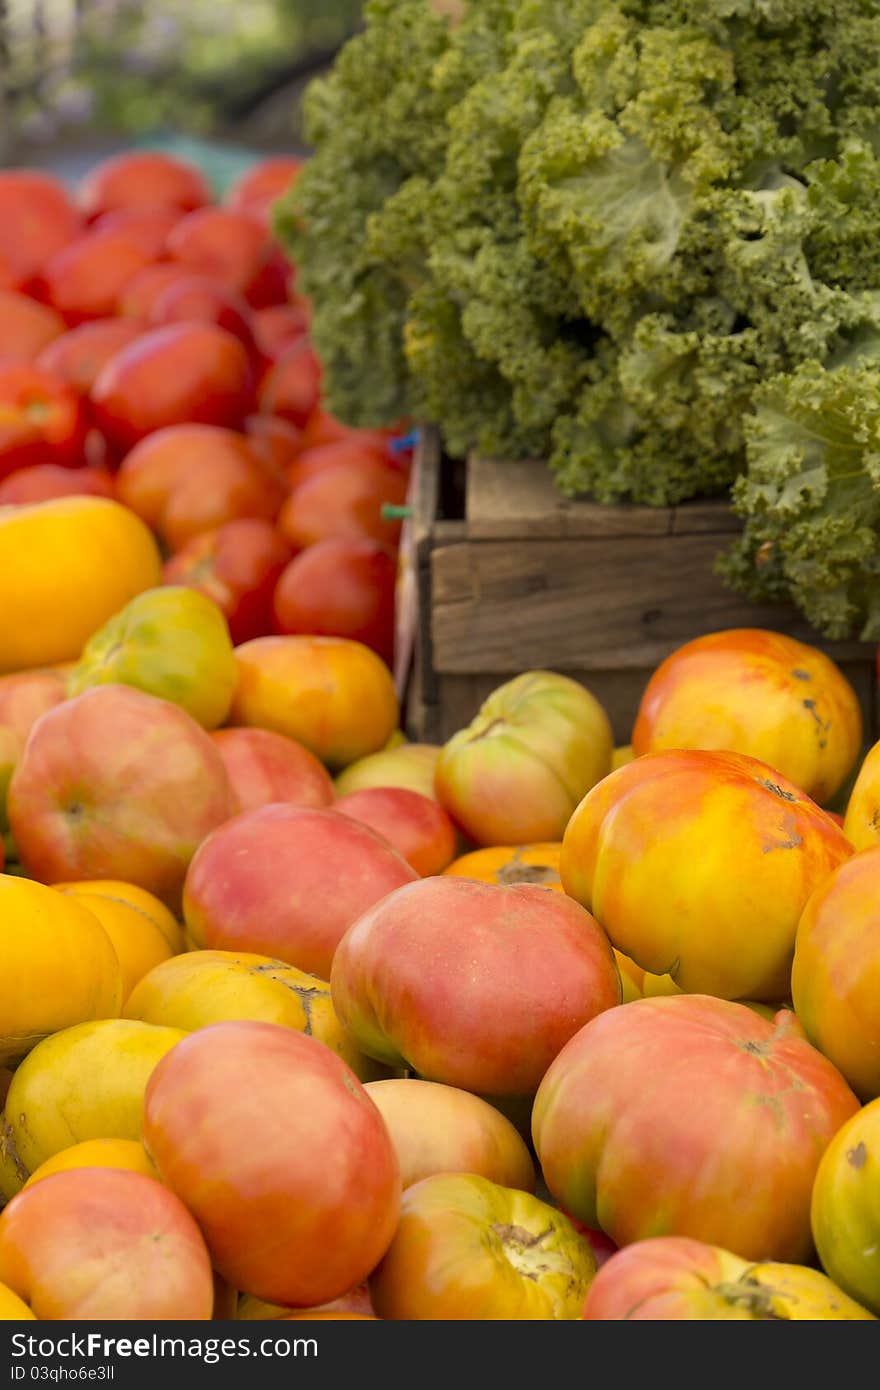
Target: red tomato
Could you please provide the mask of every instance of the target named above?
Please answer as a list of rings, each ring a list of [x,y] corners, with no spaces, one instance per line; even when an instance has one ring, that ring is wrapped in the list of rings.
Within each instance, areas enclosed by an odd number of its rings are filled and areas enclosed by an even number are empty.
[[[224,330],[211,324],[181,323],[150,331],[119,353],[103,368],[91,392],[96,421],[113,447],[124,451],[159,428],[186,422],[201,423],[236,428],[248,414],[252,400],[251,369],[248,354],[238,339]]]
[[[436,801],[413,790],[397,787],[374,787],[359,790],[337,799],[333,808],[365,824],[383,836],[421,876],[441,874],[456,856],[457,834],[451,819]]]
[[[180,159],[158,151],[132,151],[109,157],[94,167],[79,184],[79,204],[88,218],[95,218],[108,211],[117,209],[176,208],[187,213],[210,202],[213,195],[207,181],[196,167]]]
[[[319,405],[311,413],[303,431],[302,448],[307,449],[348,439],[354,434],[363,442],[368,438],[372,438],[380,449],[387,450],[389,440],[394,432],[393,430],[361,430],[345,425]]]
[[[27,288],[49,259],[80,234],[82,227],[81,219],[62,183],[38,171],[25,169],[0,169],[0,262],[6,266],[6,276],[0,279],[8,288]]]
[[[287,470],[299,448],[300,432],[291,423],[278,417],[265,415],[252,415],[247,418],[244,428],[252,447],[272,474],[287,484]]]
[[[321,366],[308,342],[303,339],[297,342],[273,363],[259,385],[258,398],[261,412],[284,417],[303,430],[319,400],[321,381]]]
[[[61,377],[83,395],[87,395],[104,365],[119,351],[140,337],[147,327],[140,320],[113,317],[90,322],[69,330],[53,341],[40,353],[35,365]]]
[[[140,516],[173,550],[179,549],[195,536],[239,518],[274,519],[283,494],[280,486],[261,464],[243,435],[220,427],[196,424],[182,424],[155,431],[136,445],[124,458],[117,479],[118,498]]]
[[[292,488],[327,469],[338,465],[359,464],[372,459],[380,463],[391,464],[387,441],[368,432],[364,432],[363,438],[353,432],[340,440],[299,450],[286,471],[287,484]]]
[[[152,325],[161,326],[178,322],[202,322],[213,323],[234,335],[252,352],[255,346],[250,323],[250,309],[243,297],[205,276],[193,276],[170,283],[158,296],[149,315]]]
[[[407,476],[394,468],[371,459],[356,464],[340,465],[326,469],[300,483],[290,494],[279,516],[279,529],[296,546],[302,549],[318,541],[336,537],[359,537],[373,540],[392,548],[400,542],[401,521],[383,519],[382,510],[385,504],[404,505],[408,489]]]
[[[105,469],[87,467],[67,468],[54,464],[39,464],[34,466],[20,469],[6,476],[0,484],[0,505],[18,505],[35,503],[68,496],[92,495],[114,498],[114,477]]]
[[[295,156],[276,156],[262,160],[237,179],[228,189],[224,201],[226,206],[238,212],[245,212],[259,219],[265,226],[269,226],[274,202],[290,188],[306,162]]]
[[[275,630],[280,633],[340,636],[360,641],[374,650],[391,666],[394,655],[394,622],[397,567],[395,556],[375,541],[339,536],[312,545],[290,561],[277,583],[274,599]]]
[[[210,207],[190,214],[181,220],[168,237],[165,250],[173,259],[190,267],[192,272],[208,276],[226,288],[243,295],[253,307],[263,307],[284,301],[287,293],[286,273],[277,267],[275,246],[259,223],[249,216],[226,208]]]
[[[215,601],[225,615],[234,645],[271,633],[273,617],[273,594],[278,579],[291,556],[291,547],[268,521],[254,518],[241,518],[194,537],[166,563],[164,576],[166,583],[189,585]]]
[[[136,242],[146,251],[152,260],[158,260],[163,253],[168,236],[182,215],[178,208],[149,206],[142,208],[121,208],[102,214],[94,223],[94,230],[99,232],[108,231],[117,232]]]
[[[185,267],[169,262],[159,262],[147,266],[135,275],[124,288],[116,304],[116,312],[121,315],[145,320],[149,319],[157,301],[168,287],[189,279],[191,274]]]
[[[151,256],[141,245],[121,232],[101,232],[93,231],[71,243],[50,259],[40,278],[40,295],[62,315],[69,326],[112,315],[120,295],[135,275],[151,262]]]
[[[305,301],[300,300],[296,303],[280,304],[254,311],[252,319],[254,337],[259,351],[270,362],[274,361],[308,333],[311,315]]]
[[[65,325],[62,319],[50,308],[23,294],[0,290],[0,360],[11,361],[34,361],[45,346],[65,332]]]
[[[26,364],[0,364],[0,478],[32,464],[54,463],[71,468],[82,462],[86,428],[85,410],[81,399],[69,385],[60,378]]]

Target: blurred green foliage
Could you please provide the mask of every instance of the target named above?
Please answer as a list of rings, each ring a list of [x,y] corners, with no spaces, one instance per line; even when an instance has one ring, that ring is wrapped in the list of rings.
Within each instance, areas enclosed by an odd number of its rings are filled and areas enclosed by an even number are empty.
[[[359,26],[362,0],[182,0],[44,0],[40,4],[0,6],[0,82],[6,89],[6,116],[25,137],[49,139],[76,124],[133,134],[175,129],[206,136],[229,127],[301,64],[332,54]]]

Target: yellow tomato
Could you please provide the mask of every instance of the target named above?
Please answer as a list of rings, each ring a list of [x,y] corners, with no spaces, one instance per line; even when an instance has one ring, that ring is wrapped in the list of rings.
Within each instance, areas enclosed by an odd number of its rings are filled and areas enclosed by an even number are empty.
[[[44,885],[22,878],[0,873],[0,1063],[22,1057],[43,1038],[82,1021],[118,1016],[122,1000],[121,970],[117,954],[99,920],[83,904]]]
[[[157,1025],[191,1031],[216,1023],[235,1020],[259,1021],[290,1027],[315,1037],[342,1057],[360,1079],[365,1081],[389,1075],[387,1069],[361,1053],[335,1014],[327,982],[280,961],[259,954],[194,949],[156,966],[141,980],[123,1008],[126,1017]]]
[[[23,1186],[29,1186],[52,1174],[74,1168],[91,1167],[105,1167],[130,1170],[159,1181],[159,1175],[152,1161],[141,1143],[133,1140],[109,1138],[83,1141],[57,1152],[34,1170]]]
[[[0,507],[0,671],[13,671],[76,659],[92,634],[136,594],[161,583],[161,555],[152,533],[134,513],[113,500],[95,497],[71,497],[29,505]]]
[[[0,1320],[26,1320],[35,1319],[35,1315],[28,1306],[7,1286],[0,1283]]]
[[[863,1106],[837,1131],[822,1156],[813,1186],[811,1213],[813,1237],[824,1271],[848,1294],[875,1313],[880,1314],[880,1145],[880,1098]]]
[[[138,886],[110,880],[86,881],[55,884],[56,890],[73,896],[92,912],[100,921],[112,943],[119,959],[122,975],[122,998],[125,1003],[137,982],[155,966],[183,950],[183,930],[168,908],[156,897]]]

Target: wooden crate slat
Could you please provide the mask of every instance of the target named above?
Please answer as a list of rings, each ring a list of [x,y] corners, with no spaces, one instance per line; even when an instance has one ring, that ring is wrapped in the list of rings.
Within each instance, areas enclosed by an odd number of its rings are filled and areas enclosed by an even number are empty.
[[[523,536],[527,518],[527,534],[534,537],[591,537],[661,535],[672,531],[673,509],[632,506],[607,507],[588,501],[567,499],[557,489],[549,468],[534,461],[506,461],[473,456],[468,460],[466,515],[468,536],[475,540],[519,539]]]
[[[613,538],[583,542],[522,540],[517,545],[493,540],[436,547],[431,556],[432,615],[431,638],[434,671],[448,673],[506,672],[550,665],[553,670],[652,667],[683,642],[715,629],[745,626],[774,628],[815,643],[817,637],[793,609],[772,605],[755,605],[730,592],[711,571],[719,547],[716,535],[695,533],[685,540],[678,537]],[[859,655],[862,644],[822,644],[839,657]]]

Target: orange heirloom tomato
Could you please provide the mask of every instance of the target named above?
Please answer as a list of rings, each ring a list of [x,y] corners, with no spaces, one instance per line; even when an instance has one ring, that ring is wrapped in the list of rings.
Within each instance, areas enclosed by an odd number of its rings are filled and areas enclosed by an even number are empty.
[[[592,1249],[564,1214],[529,1193],[499,1185],[481,1176],[468,1174],[440,1174],[423,1179],[404,1191],[397,1231],[386,1254],[369,1281],[374,1306],[379,1318],[397,1320],[546,1320],[579,1318],[586,1293],[598,1267]]]
[[[604,1265],[589,1288],[582,1316],[588,1320],[873,1320],[873,1315],[841,1291],[826,1275],[813,1268],[788,1263],[750,1263],[724,1249],[684,1237],[658,1237],[642,1240],[614,1254]]]
[[[269,636],[252,640],[237,647],[238,682],[228,723],[266,728],[299,741],[331,768],[340,768],[382,749],[399,722],[399,705],[391,673],[379,656],[361,643],[341,637],[301,636]]]
[[[829,875],[810,897],[798,924],[791,984],[793,1004],[811,1042],[835,1063],[863,1101],[880,1096],[880,866],[880,845],[853,856]]]
[[[863,761],[850,795],[844,820],[844,833],[857,851],[880,844],[880,741],[869,750]]]
[[[823,1269],[846,1293],[880,1316],[880,1098],[863,1106],[837,1133],[822,1157],[812,1191],[811,1218],[814,1241]]]
[[[773,767],[736,753],[684,750],[644,755],[607,776],[579,804],[564,833],[560,875],[567,892],[594,913],[616,947],[653,975],[669,974],[680,990],[772,1003],[788,995],[796,926],[809,895],[834,868],[852,855],[852,845],[831,818]]]
[[[835,663],[818,649],[773,631],[745,628],[709,633],[677,649],[655,670],[644,692],[633,731],[632,746],[636,755],[674,749],[719,749],[743,753],[770,764],[818,802],[828,801],[839,789],[856,762],[862,742],[862,715],[857,693]]]

